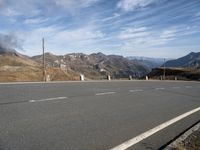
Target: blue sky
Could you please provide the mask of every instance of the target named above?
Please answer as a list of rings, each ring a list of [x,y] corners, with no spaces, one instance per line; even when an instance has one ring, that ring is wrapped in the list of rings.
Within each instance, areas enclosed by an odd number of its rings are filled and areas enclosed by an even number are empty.
[[[43,36],[45,39],[45,50],[55,54],[65,54],[75,52],[80,52],[88,54],[96,52],[102,52],[106,54],[114,54],[126,56],[141,56],[154,57],[177,58],[186,54],[192,51],[196,52],[200,52],[200,0],[0,0],[0,35],[1,43],[10,48],[14,48],[18,50],[22,53],[31,56],[41,54],[41,43]]]

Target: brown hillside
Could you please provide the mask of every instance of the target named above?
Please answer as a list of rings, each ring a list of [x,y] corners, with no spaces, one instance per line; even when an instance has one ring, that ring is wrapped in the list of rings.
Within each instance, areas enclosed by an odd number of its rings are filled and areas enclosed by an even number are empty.
[[[165,77],[166,75],[165,79],[174,80],[175,78],[175,77],[179,80],[199,80],[200,82],[200,69],[194,68],[165,68]],[[152,71],[148,74],[149,78],[154,79],[159,79],[163,76],[164,72],[164,68],[154,68],[156,69],[152,69]]]

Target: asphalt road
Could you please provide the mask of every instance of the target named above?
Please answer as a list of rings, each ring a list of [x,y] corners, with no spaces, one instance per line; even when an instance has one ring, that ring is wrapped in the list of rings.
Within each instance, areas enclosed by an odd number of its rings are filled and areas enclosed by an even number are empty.
[[[73,82],[55,83],[11,84],[0,84],[0,150],[104,150],[113,148],[124,142],[137,136],[167,121],[196,108],[200,107],[200,82],[180,82],[158,81],[113,81],[109,82]],[[184,130],[196,122],[200,120],[200,111],[198,111],[182,119],[146,138],[128,148],[129,149],[143,150],[148,149],[158,149]]]

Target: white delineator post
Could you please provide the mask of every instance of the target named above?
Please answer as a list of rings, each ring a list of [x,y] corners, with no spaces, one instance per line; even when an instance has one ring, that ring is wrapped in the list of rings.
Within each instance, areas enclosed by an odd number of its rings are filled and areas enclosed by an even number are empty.
[[[146,76],[146,80],[148,80],[148,76]]]
[[[107,75],[107,80],[109,80],[110,82],[111,78],[110,75]]]
[[[82,74],[80,74],[80,81],[84,81],[85,79],[84,80],[84,75]]]

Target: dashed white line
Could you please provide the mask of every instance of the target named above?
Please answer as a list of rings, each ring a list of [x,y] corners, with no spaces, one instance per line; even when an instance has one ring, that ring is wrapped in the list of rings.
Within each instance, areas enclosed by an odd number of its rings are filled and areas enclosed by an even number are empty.
[[[29,100],[30,103],[37,102],[50,101],[56,100],[60,100],[67,99],[67,97],[57,97],[55,98],[50,98],[37,100]]]
[[[180,89],[180,87],[171,87],[174,89]]]
[[[115,94],[117,92],[106,92],[104,93],[100,93],[94,94],[97,96],[104,95]]]
[[[140,89],[135,89],[137,90],[129,90],[129,92],[142,92],[144,90]]]
[[[111,149],[112,150],[124,150],[129,148],[130,147],[143,140],[150,136],[163,129],[180,120],[196,112],[200,111],[200,107],[197,108],[187,112],[172,119],[155,127],[131,139]]]
[[[155,88],[155,90],[162,90],[166,89],[162,87],[160,88]]]
[[[193,87],[191,86],[187,86],[184,88],[188,88],[188,89]]]

